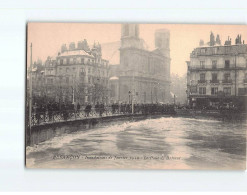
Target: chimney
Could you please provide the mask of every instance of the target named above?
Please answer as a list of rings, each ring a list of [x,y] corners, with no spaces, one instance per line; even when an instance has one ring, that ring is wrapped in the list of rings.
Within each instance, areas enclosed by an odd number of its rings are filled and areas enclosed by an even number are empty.
[[[213,32],[211,30],[210,39],[210,46],[214,46],[215,44],[215,38]]]
[[[64,53],[62,52],[67,51],[66,43],[65,45],[64,43],[61,47],[61,52]]]
[[[201,39],[199,43],[199,46],[203,46],[204,45],[204,41]]]
[[[228,35],[228,40],[226,40],[224,45],[231,45],[231,37],[230,39]]]
[[[221,45],[221,42],[219,34],[217,34],[216,39],[216,44]]]
[[[69,50],[74,50],[75,48],[75,43],[73,42],[72,41],[69,45]]]

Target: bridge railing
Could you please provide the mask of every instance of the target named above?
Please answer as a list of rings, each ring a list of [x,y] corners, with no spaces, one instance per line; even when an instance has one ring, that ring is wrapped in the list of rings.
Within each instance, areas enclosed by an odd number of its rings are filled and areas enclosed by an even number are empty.
[[[57,123],[60,122],[67,121],[71,121],[89,118],[98,118],[107,116],[122,115],[127,115],[132,113],[131,111],[131,107],[120,107],[106,106],[108,107],[100,108],[91,108],[90,112],[85,109],[75,110],[69,110],[53,111],[37,112],[33,112],[32,114],[31,121],[31,125],[34,126],[45,124]],[[174,109],[168,109],[165,107],[160,106],[152,109],[149,108],[151,107],[135,107],[135,111],[134,113],[135,115],[140,114],[148,114],[169,113],[173,113]],[[27,118],[27,124],[29,124],[29,118]]]
[[[91,118],[97,118],[106,116],[110,116],[119,114],[119,112],[117,112],[113,114],[112,111],[111,107],[106,107],[102,110],[103,109],[97,109],[93,108],[88,112],[84,110],[70,110],[54,111],[36,112],[32,113],[31,123],[33,127],[34,126],[44,124],[54,123],[58,122],[67,121],[71,121],[80,119]],[[29,119],[28,121],[28,125],[29,123]]]

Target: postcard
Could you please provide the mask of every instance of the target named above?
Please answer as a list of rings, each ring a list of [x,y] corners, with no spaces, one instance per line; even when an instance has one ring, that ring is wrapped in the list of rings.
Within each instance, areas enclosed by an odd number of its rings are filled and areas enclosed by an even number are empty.
[[[172,24],[100,23],[44,23],[32,22],[27,24],[27,44],[25,126],[25,156],[27,168],[60,168],[93,169],[135,169],[238,170],[246,170],[247,86],[247,25]]]

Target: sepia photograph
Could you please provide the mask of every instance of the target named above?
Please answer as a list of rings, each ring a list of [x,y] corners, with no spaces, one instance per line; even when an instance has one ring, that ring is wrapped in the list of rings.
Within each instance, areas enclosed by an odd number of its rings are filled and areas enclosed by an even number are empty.
[[[161,169],[172,170],[176,169],[185,170],[246,170],[247,92],[247,25],[180,24],[110,23],[54,23],[28,22],[26,29],[26,59],[25,124],[25,164],[27,168],[109,169]]]

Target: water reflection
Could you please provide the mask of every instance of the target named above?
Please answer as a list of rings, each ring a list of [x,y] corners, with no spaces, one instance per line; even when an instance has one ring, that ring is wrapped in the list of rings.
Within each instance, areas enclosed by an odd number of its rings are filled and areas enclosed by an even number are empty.
[[[27,163],[28,167],[65,168],[111,168],[130,169],[134,168],[141,169],[145,168],[150,169],[154,168],[159,169],[245,169],[246,137],[246,124],[239,122],[234,123],[214,120],[206,120],[183,118],[161,117],[163,118],[150,119],[128,122],[115,122],[106,124],[100,127],[86,130],[83,127],[77,126],[77,131],[67,133],[63,130],[63,135],[55,135],[52,139],[40,143],[31,147],[27,147]],[[77,154],[80,159],[75,159]],[[65,159],[70,155],[70,159]]]

